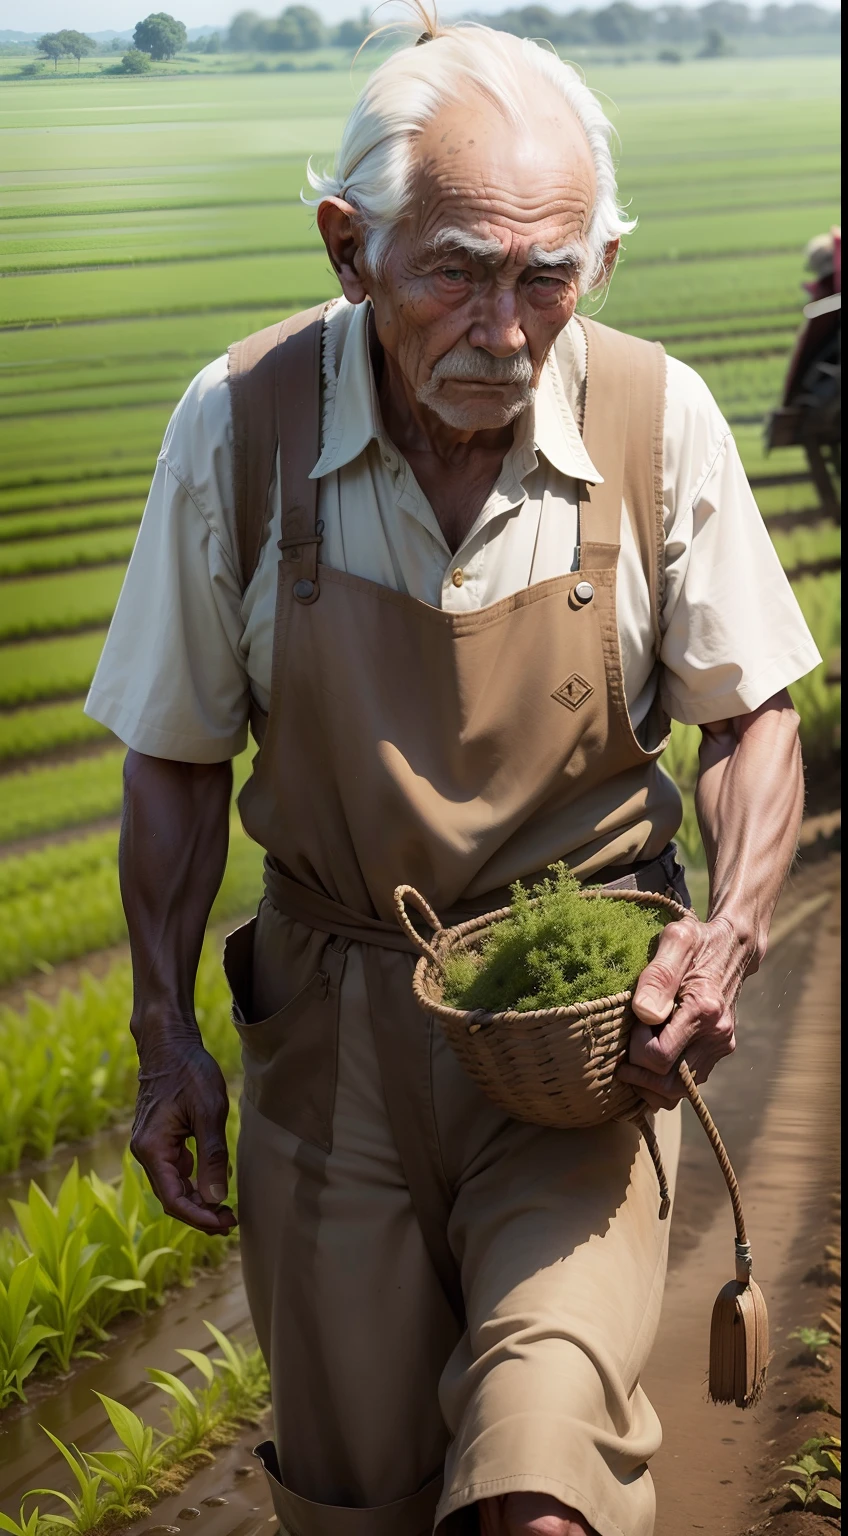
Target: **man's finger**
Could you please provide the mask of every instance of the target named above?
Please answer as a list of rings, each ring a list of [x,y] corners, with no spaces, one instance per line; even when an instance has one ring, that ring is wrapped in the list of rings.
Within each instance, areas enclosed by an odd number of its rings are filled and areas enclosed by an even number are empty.
[[[617,1077],[637,1088],[652,1108],[659,1107],[670,1107],[686,1094],[677,1071],[660,1076],[649,1070],[625,1062],[618,1068]]]
[[[149,1160],[146,1169],[151,1184],[165,1212],[192,1227],[208,1233],[226,1234],[236,1225],[235,1215],[227,1206],[220,1206],[215,1210],[193,1190],[189,1181],[183,1178],[175,1166],[165,1158],[159,1156]]]
[[[196,1175],[197,1186],[203,1199],[213,1206],[221,1204],[226,1198],[229,1179],[229,1162],[225,1134],[226,1112],[222,1115],[216,1115],[211,1123],[199,1117],[195,1129],[197,1166]]]
[[[693,922],[683,919],[667,926],[662,935],[654,958],[641,974],[633,998],[633,1011],[644,1023],[657,1026],[664,1023],[669,1017],[698,941],[698,928]]]

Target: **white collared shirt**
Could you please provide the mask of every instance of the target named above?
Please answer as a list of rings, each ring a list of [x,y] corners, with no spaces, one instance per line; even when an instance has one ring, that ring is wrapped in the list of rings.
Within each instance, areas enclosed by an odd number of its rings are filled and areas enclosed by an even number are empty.
[[[277,479],[270,490],[268,531],[255,575],[242,594],[232,500],[232,434],[226,356],[207,366],[191,384],[168,426],[134,552],[85,710],[131,747],[153,756],[208,763],[235,756],[246,744],[250,693],[265,711],[269,702],[281,504]],[[585,336],[575,320],[566,329],[573,360],[563,373],[549,357],[532,408],[519,417],[499,477],[461,547],[451,555],[432,509],[407,462],[384,433],[369,354],[366,304],[355,308],[339,299],[325,325],[323,451],[314,469],[324,530],[321,558],[330,565],[454,613],[488,606],[520,589],[577,568],[578,482],[602,479],[585,451],[576,418],[585,375]],[[687,723],[704,723],[749,711],[814,667],[820,659],[757,509],[729,429],[701,378],[685,365],[668,358],[664,444],[664,492],[667,576],[659,682],[670,715]],[[616,609],[627,703],[636,730],[648,712],[658,686],[648,588],[625,507],[617,579]]]

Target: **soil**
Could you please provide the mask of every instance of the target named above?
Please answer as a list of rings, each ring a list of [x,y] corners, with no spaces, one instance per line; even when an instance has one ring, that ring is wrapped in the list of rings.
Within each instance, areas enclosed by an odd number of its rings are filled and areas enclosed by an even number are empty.
[[[809,1400],[821,1398],[838,1410],[837,1371],[798,1363],[798,1343],[787,1336],[798,1326],[819,1324],[822,1313],[838,1320],[834,1195],[839,1188],[838,1069],[839,864],[828,823],[826,835],[809,844],[778,908],[768,955],[758,976],[748,980],[740,1007],[737,1054],[717,1071],[706,1095],[739,1175],[754,1252],[755,1274],[768,1299],[774,1355],[768,1393],[750,1413],[708,1405],[705,1386],[710,1313],[715,1294],[733,1272],[733,1229],[729,1202],[711,1150],[693,1114],[684,1107],[684,1139],[663,1320],[644,1384],[665,1425],[665,1443],[653,1464],[658,1500],[657,1536],[685,1536],[702,1530],[716,1536],[820,1536],[835,1523],[822,1515],[782,1510],[782,1496],[764,1497],[782,1480],[778,1468],[813,1433],[838,1432],[838,1419]],[[250,1328],[236,1259],[149,1315],[120,1325],[103,1361],[82,1361],[63,1383],[47,1382],[37,1389],[35,1411],[9,1411],[0,1418],[0,1509],[16,1514],[21,1494],[35,1485],[66,1485],[64,1469],[37,1424],[87,1448],[109,1444],[93,1388],[107,1391],[158,1423],[162,1397],[145,1380],[144,1367],[154,1364],[194,1378],[193,1369],[173,1352],[186,1346],[215,1351],[201,1322],[206,1317],[237,1336]],[[196,1527],[199,1536],[265,1536],[276,1524],[265,1482],[249,1451],[265,1431],[249,1430],[132,1529],[132,1536],[177,1536]]]
[[[664,1445],[652,1465],[658,1500],[657,1536],[706,1531],[712,1536],[739,1536],[753,1529],[797,1536],[807,1529],[826,1529],[822,1515],[778,1514],[782,1499],[762,1500],[781,1479],[778,1467],[810,1436],[838,1425],[825,1411],[801,1412],[803,1399],[823,1395],[821,1373],[812,1384],[796,1364],[798,1344],[787,1337],[797,1326],[819,1322],[821,1296],[805,1277],[823,1260],[840,1178],[838,1129],[839,959],[838,860],[801,867],[783,896],[772,932],[770,953],[759,975],[747,982],[741,1003],[736,1057],[717,1072],[706,1095],[740,1180],[754,1256],[754,1272],[769,1303],[773,1357],[768,1392],[759,1406],[747,1412],[708,1404],[705,1387],[710,1313],[716,1293],[733,1274],[733,1231],[730,1207],[712,1153],[694,1117],[687,1113],[663,1319],[644,1385],[665,1427]]]

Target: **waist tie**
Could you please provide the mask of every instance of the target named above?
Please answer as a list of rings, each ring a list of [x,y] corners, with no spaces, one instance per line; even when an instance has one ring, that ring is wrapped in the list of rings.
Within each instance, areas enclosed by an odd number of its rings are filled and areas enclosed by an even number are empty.
[[[419,956],[420,952],[395,922],[387,922],[351,908],[283,873],[269,855],[264,864],[264,890],[269,903],[283,915],[316,930],[364,944]],[[609,866],[590,879],[592,883],[611,888],[635,889],[675,895],[686,907],[691,905],[682,867],[676,861],[676,844],[670,843],[655,859],[621,866]],[[439,915],[445,928],[510,904],[511,891],[507,886],[461,903]],[[521,882],[528,887],[543,879],[547,871],[543,870]]]

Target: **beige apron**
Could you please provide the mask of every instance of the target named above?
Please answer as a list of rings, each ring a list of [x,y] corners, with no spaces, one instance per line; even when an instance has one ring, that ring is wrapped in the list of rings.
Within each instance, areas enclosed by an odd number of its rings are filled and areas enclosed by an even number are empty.
[[[473,613],[452,614],[321,563],[316,483],[306,478],[318,455],[318,389],[280,388],[280,365],[315,380],[317,323],[295,329],[275,351],[283,515],[270,708],[253,774],[239,800],[244,827],[268,852],[265,899],[254,922],[229,938],[226,958],[244,1050],[245,1086],[239,1169],[243,1261],[255,1324],[272,1369],[278,1466],[268,1451],[276,1505],[286,1529],[308,1536],[351,1531],[415,1536],[492,1492],[525,1486],[563,1489],[602,1533],[649,1531],[652,1505],[644,1463],[656,1440],[654,1419],[637,1383],[647,1316],[657,1313],[666,1238],[658,1226],[650,1165],[632,1126],[564,1134],[515,1125],[482,1100],[411,999],[409,946],[393,920],[392,892],[401,881],[414,884],[446,915],[497,905],[507,884],[564,857],[583,877],[657,858],[680,823],[678,795],[656,765],[668,732],[657,706],[636,740],[626,708],[614,604],[623,497],[628,506],[651,589],[655,636],[661,599],[663,357],[660,349],[589,323],[584,438],[605,482],[580,497],[580,568]],[[557,1348],[531,1350],[525,1375],[503,1398],[503,1364],[474,1343],[473,1310],[481,1287],[497,1314],[498,1238],[528,1220],[522,1166],[539,1194],[549,1171],[557,1220],[541,1224],[560,1261],[581,1251],[568,1236],[574,1211],[587,1242],[624,1223],[629,1260],[608,1256],[609,1327],[618,1333],[637,1296],[644,1306],[619,1366],[597,1364],[611,1340],[573,1346],[572,1395],[588,1405],[562,1444],[534,1427],[511,1435],[507,1401],[546,1399],[539,1382],[559,1372]],[[497,1178],[460,1219],[464,1193],[494,1150],[518,1181],[510,1196]],[[347,1386],[351,1357],[377,1373],[366,1439]],[[411,1325],[423,1332],[402,1408],[388,1355],[401,1351]],[[476,1211],[493,1223],[493,1257],[472,1275],[466,1258]],[[417,1299],[411,1314],[374,1295],[374,1262]],[[518,1289],[541,1281],[547,1250],[533,1239]],[[599,1275],[586,1291],[599,1315]],[[449,1472],[437,1511],[446,1449]],[[673,1127],[663,1148],[674,1160]],[[373,1396],[360,1376],[360,1402]],[[267,477],[268,436],[259,469]],[[453,1227],[471,1223],[461,1243]]]

